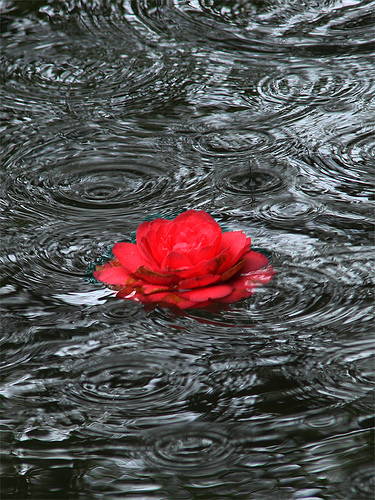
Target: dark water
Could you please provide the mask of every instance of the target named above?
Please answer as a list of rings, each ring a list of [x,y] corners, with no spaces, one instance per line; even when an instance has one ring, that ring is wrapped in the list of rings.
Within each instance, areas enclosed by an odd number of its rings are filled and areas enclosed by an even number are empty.
[[[1,1],[2,12],[2,226],[2,498],[261,499],[372,499],[374,490],[373,407],[374,368],[373,297],[374,91],[374,2],[355,0],[330,1],[252,0]],[[164,309],[149,311],[137,303],[116,300],[106,288],[84,282],[85,268],[114,242],[128,238],[145,217],[157,211],[168,215],[187,208],[205,209],[228,228],[245,230],[255,246],[269,249],[278,275],[251,298],[220,312],[190,311],[183,315]]]

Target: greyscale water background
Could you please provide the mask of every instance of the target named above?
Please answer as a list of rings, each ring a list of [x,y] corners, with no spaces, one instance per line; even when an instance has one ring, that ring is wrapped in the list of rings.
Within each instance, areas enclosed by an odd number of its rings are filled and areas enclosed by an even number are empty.
[[[374,2],[355,0],[131,0],[2,1],[2,166],[1,170],[2,242],[2,455],[1,498],[66,499],[372,499],[374,490],[373,405],[374,370],[373,303],[374,71]],[[255,246],[269,249],[277,276],[250,298],[217,312],[189,311],[180,314],[160,308],[150,311],[135,302],[116,300],[105,287],[84,282],[85,268],[115,242],[128,237],[146,217],[159,212],[166,216],[190,208],[206,210],[231,230],[245,230]]]

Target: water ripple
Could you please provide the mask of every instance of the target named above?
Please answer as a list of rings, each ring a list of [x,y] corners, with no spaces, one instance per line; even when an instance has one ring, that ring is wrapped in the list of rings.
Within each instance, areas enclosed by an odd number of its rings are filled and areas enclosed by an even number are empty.
[[[264,115],[261,119],[267,123],[271,120],[282,120],[285,125],[303,119],[307,119],[319,109],[325,113],[325,121],[329,121],[328,113],[332,113],[335,125],[339,116],[353,114],[352,123],[356,122],[355,114],[361,107],[365,112],[371,102],[374,89],[373,83],[369,76],[369,63],[365,62],[361,63],[343,61],[337,68],[327,67],[324,63],[317,65],[316,61],[310,63],[305,60],[294,64],[292,68],[287,66],[264,76],[257,82],[258,106]],[[332,144],[341,142],[333,140]],[[314,123],[317,121],[315,116]]]
[[[110,210],[113,214],[131,209],[135,203],[141,203],[144,209],[148,202],[152,204],[155,197],[161,195],[169,186],[169,181],[162,167],[157,165],[145,152],[133,153],[128,150],[120,158],[120,152],[115,153],[116,159],[106,157],[105,161],[99,157],[92,157],[90,153],[82,154],[80,158],[62,162],[55,159],[54,164],[49,165],[47,160],[39,159],[40,164],[31,169],[24,168],[24,160],[19,162],[18,167],[12,165],[13,175],[13,183],[9,185],[6,195],[10,203],[8,208],[13,214],[22,214],[29,204],[38,206],[38,212],[35,216],[50,218],[51,207],[60,214],[81,217],[91,211],[100,217],[99,212]]]
[[[232,162],[226,162],[215,169],[214,176],[214,184],[217,191],[215,203],[219,210],[232,210],[238,207],[243,207],[255,202],[260,203],[262,199],[269,199],[270,195],[275,196],[277,193],[286,189],[291,189],[295,182],[295,173],[293,168],[281,161],[277,161],[272,157],[266,155],[263,159],[260,155],[256,161],[251,157],[246,161],[238,159]]]
[[[160,194],[167,184],[167,180],[159,177],[160,169],[151,165],[146,165],[135,159],[130,166],[112,165],[107,161],[102,165],[91,166],[83,165],[79,168],[75,167],[73,172],[69,172],[70,168],[59,169],[51,175],[47,174],[44,180],[39,177],[38,182],[42,183],[44,192],[50,192],[53,199],[60,205],[81,208],[86,210],[95,209],[101,209],[114,211],[135,202],[145,202],[149,199]],[[63,171],[67,170],[68,174]]]
[[[138,352],[123,352],[117,348],[91,363],[76,363],[73,371],[76,382],[64,390],[66,397],[80,406],[88,405],[95,411],[99,411],[104,408],[123,418],[137,421],[138,425],[145,424],[150,420],[155,425],[158,420],[163,423],[184,417],[191,420],[191,413],[187,410],[186,400],[190,394],[196,390],[197,384],[185,364],[189,360],[189,356],[185,356],[164,350],[154,350]]]
[[[374,492],[373,487],[374,486],[373,475],[369,471],[374,468],[368,464],[372,462],[371,453],[371,444],[369,447],[369,441],[371,437],[368,432],[355,430],[357,431],[341,433],[335,436],[324,439],[317,443],[310,444],[302,448],[306,456],[304,460],[306,469],[315,474],[323,474],[330,476],[330,483],[331,496],[354,498],[371,498]],[[363,461],[363,457],[367,457],[368,461],[367,463]],[[347,445],[350,441],[350,447]]]
[[[199,143],[203,152],[216,157],[219,156],[226,156],[235,155],[237,158],[242,155],[247,155],[254,150],[259,151],[268,150],[275,141],[275,138],[268,131],[246,129],[244,130],[236,130],[230,131],[226,130],[210,132],[201,137]]]
[[[324,66],[318,67],[301,66],[295,65],[293,68],[293,74],[290,70],[265,76],[259,83],[258,88],[259,93],[265,101],[271,102],[275,105],[292,103],[296,105],[303,105],[306,111],[311,104],[331,105],[339,99],[342,106],[345,101],[352,103],[357,99],[367,94],[369,96],[372,85],[366,76],[362,74],[357,75],[355,70],[353,70],[357,80],[354,89],[352,83],[354,76],[348,68],[343,74],[328,72]]]
[[[345,480],[348,488],[349,494],[352,498],[372,498],[375,494],[375,478],[373,469],[373,465],[368,465],[365,463],[359,466],[356,471],[351,473]]]
[[[371,165],[375,160],[375,143],[374,134],[372,128],[369,128],[369,130],[363,129],[358,130],[358,132],[351,135],[354,137],[340,145],[335,147],[339,156],[355,165],[359,165],[363,167],[366,165]],[[363,170],[368,174],[368,172],[364,169],[358,172],[363,175]],[[360,174],[358,178],[362,178]],[[375,129],[375,124],[373,128]]]
[[[80,119],[117,117],[121,118],[132,109],[132,113],[149,114],[152,109],[161,111],[170,101],[175,105],[177,101],[185,99],[185,87],[195,69],[194,59],[187,53],[181,59],[182,48],[173,51],[171,43],[166,47],[150,43],[152,31],[148,30],[148,36],[143,36],[142,31],[129,29],[125,8],[102,1],[94,6],[85,3],[75,7],[73,1],[70,8],[61,2],[57,5],[40,6],[39,19],[33,18],[28,20],[28,27],[15,23],[5,37],[4,60],[4,73],[5,79],[3,105],[15,121],[32,117],[37,120],[46,115],[50,120],[52,115],[57,119],[66,118],[66,111]],[[25,56],[24,43],[28,45],[28,54],[34,54]],[[55,29],[50,29],[53,21]],[[131,21],[136,18],[133,12]]]
[[[252,170],[248,174],[244,173],[232,172],[226,174],[221,180],[222,188],[224,191],[237,196],[249,196],[249,193],[254,194],[265,193],[271,191],[278,191],[284,187],[284,183],[279,173],[275,173],[267,169],[261,170]]]
[[[289,228],[291,224],[295,225],[297,231],[303,231],[313,223],[314,219],[324,212],[324,207],[310,200],[306,199],[300,201],[294,200],[288,201],[284,196],[280,201],[274,200],[272,204],[264,203],[258,205],[254,212],[254,217],[267,224],[268,226],[278,228]]]
[[[375,376],[373,370],[375,358],[375,354],[372,339],[357,338],[359,340],[347,341],[344,343],[340,342],[340,350],[336,344],[332,347],[327,346],[324,354],[318,362],[320,363],[310,362],[307,372],[307,376],[316,391],[331,398],[336,398],[341,404],[361,400],[366,394],[372,395]]]
[[[18,248],[11,258],[3,257],[4,274],[13,276],[15,283],[22,287],[27,280],[29,284],[29,291],[41,285],[48,289],[49,280],[56,280],[60,285],[60,291],[65,285],[72,289],[77,288],[77,278],[81,281],[88,266],[97,256],[99,248],[104,254],[108,248],[108,241],[111,241],[111,236],[106,236],[110,239],[104,242],[102,234],[97,234],[96,222],[86,226],[58,222],[54,224],[44,225],[35,230],[31,234],[27,231],[17,235],[9,244],[8,250],[12,250],[13,245]]]
[[[314,187],[309,186],[307,182],[302,184],[301,189],[308,194],[313,194],[318,190],[324,194],[329,195],[330,200],[344,201],[350,199],[355,203],[371,201],[374,197],[373,172],[372,174],[371,164],[366,163],[357,165],[350,162],[346,163],[343,158],[334,154],[330,157],[325,154],[312,154],[305,157],[304,162],[299,162],[302,171],[309,179],[313,175],[317,178]]]
[[[352,282],[354,277],[354,284],[363,283],[360,273],[364,275],[365,281],[371,282],[371,270],[366,271],[367,263],[361,253],[357,256],[363,258],[362,263],[365,267],[359,273],[351,269],[352,263],[343,256],[332,256],[332,264],[317,261],[299,265],[285,261],[279,269],[276,281],[262,288],[259,293],[254,295],[249,305],[251,316],[256,320],[263,322],[269,320],[273,322],[275,317],[279,318],[278,323],[284,326],[288,324],[304,325],[307,330],[314,325],[328,326],[345,329],[350,329],[350,324],[362,320],[364,329],[370,320],[372,307],[369,301],[366,306]]]
[[[234,1],[227,4],[219,1],[203,0],[198,4],[194,2],[195,12],[183,2],[179,2],[180,8],[188,12],[195,17],[203,12],[217,29],[217,41],[223,41],[240,49],[251,47],[258,52],[263,51],[292,51],[296,54],[309,53],[324,55],[328,53],[349,51],[353,52],[369,50],[374,39],[371,33],[372,18],[371,13],[372,2],[355,2],[351,3],[318,1],[314,4],[301,4],[291,3],[287,4],[278,0],[270,2],[250,2]],[[227,39],[219,35],[221,30],[227,32]],[[346,36],[349,26],[352,36]]]
[[[217,313],[210,319],[200,319],[199,312],[190,311],[188,315],[207,325],[205,334],[212,335],[215,330],[217,335],[223,335],[223,339],[231,337],[231,329],[243,327],[256,331],[267,328],[278,333],[294,328],[301,329],[307,334],[323,328],[329,328],[337,333],[350,332],[354,326],[357,332],[364,332],[368,330],[374,313],[373,290],[372,249],[352,248],[349,244],[342,252],[332,250],[329,258],[320,258],[315,254],[310,258],[299,255],[298,245],[291,255],[273,255],[273,266],[277,270],[277,274],[272,282],[259,288],[254,295],[245,301],[233,305],[223,314]]]
[[[206,424],[194,423],[182,426],[171,426],[168,430],[163,432],[159,429],[154,438],[154,443],[152,449],[147,455],[150,465],[159,468],[165,471],[172,471],[178,474],[189,474],[189,477],[195,478],[200,482],[205,480],[209,477],[214,477],[225,468],[227,468],[234,457],[233,454],[235,447],[225,428],[222,431],[216,424],[215,429],[208,429]]]

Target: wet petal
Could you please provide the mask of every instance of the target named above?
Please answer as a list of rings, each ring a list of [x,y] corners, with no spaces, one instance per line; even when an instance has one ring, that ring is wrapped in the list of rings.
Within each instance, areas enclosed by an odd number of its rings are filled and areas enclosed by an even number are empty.
[[[151,303],[158,304],[175,307],[182,309],[190,308],[195,306],[195,302],[183,297],[179,293],[167,292],[157,293],[143,296],[134,294],[134,300],[138,300],[144,303]]]
[[[232,278],[229,283],[231,284],[234,289],[238,290],[247,291],[251,291],[257,286],[268,283],[272,278],[276,274],[271,265],[266,268],[250,272],[245,274],[239,273]]]
[[[170,287],[163,285],[158,285],[146,283],[144,281],[141,286],[137,287],[137,292],[140,293],[147,295],[153,294],[161,292],[166,292],[170,291]]]
[[[122,265],[132,273],[134,273],[138,268],[142,266],[149,265],[149,262],[145,258],[139,251],[137,245],[130,243],[125,242],[121,242],[114,245],[112,251],[115,256]]]
[[[231,293],[234,288],[228,284],[221,284],[219,285],[209,286],[190,290],[185,292],[180,292],[179,295],[184,298],[196,302],[201,302],[209,300],[214,300],[225,297]]]
[[[269,261],[269,259],[262,254],[254,251],[250,251],[245,257],[245,262],[241,272],[245,274],[246,273],[259,269],[268,265]]]
[[[162,268],[166,268],[172,270],[182,269],[191,267],[192,265],[191,261],[190,261],[189,257],[182,253],[174,251],[173,251],[169,253],[168,253],[164,260],[162,264]]]
[[[236,264],[221,275],[221,277],[220,281],[226,282],[227,281],[234,276],[237,272],[241,271],[242,273],[243,264],[244,266],[245,259],[242,259]]]
[[[210,285],[217,282],[222,279],[220,275],[207,274],[202,276],[189,278],[180,281],[179,284],[179,288],[182,289],[186,290],[194,288],[203,287]]]
[[[202,247],[196,250],[194,256],[191,257],[193,264],[196,264],[200,262],[209,260],[213,258],[218,254],[221,243],[221,232],[220,234],[213,236],[213,238],[208,245]]]
[[[244,233],[240,231],[233,231],[231,232],[227,232],[222,234],[221,249],[222,253],[226,256],[226,260],[219,268],[217,272],[221,274],[237,263],[250,249],[251,240]]]
[[[160,254],[160,248],[163,238],[159,233],[171,222],[163,219],[156,219],[151,222],[146,222],[140,225],[137,231],[137,242],[140,252],[151,262],[159,268],[163,258],[163,252]]]
[[[141,266],[141,267],[137,269],[135,274],[139,278],[151,284],[164,285],[169,286],[167,285],[175,284],[179,281],[175,275],[171,275],[163,274],[156,272],[149,268],[145,266]]]
[[[109,285],[125,285],[128,280],[134,281],[134,277],[122,266],[112,267],[104,268],[98,271],[93,271],[93,275],[97,280]]]

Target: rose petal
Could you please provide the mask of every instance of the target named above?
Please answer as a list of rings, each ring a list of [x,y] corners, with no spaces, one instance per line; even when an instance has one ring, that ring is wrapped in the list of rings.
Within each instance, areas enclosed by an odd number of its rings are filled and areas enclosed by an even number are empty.
[[[212,284],[217,282],[221,279],[221,275],[206,274],[206,275],[195,277],[185,279],[180,281],[178,285],[180,289],[182,289],[186,290],[200,287],[204,287]]]
[[[154,264],[159,268],[163,258],[163,254],[160,254],[159,249],[160,246],[163,241],[163,237],[156,237],[157,231],[161,232],[160,231],[171,222],[163,219],[156,219],[151,222],[147,222],[140,225],[137,231],[137,242],[140,252]]]
[[[171,290],[168,286],[158,285],[151,284],[143,282],[142,285],[136,288],[138,293],[141,293],[147,295],[153,294],[161,292],[167,292]]]
[[[122,265],[132,273],[134,273],[139,267],[144,266],[149,266],[150,264],[139,251],[137,245],[130,243],[125,242],[121,242],[114,245],[112,251],[115,256]]]
[[[216,300],[224,297],[228,295],[233,291],[233,287],[228,284],[221,284],[219,285],[209,286],[190,290],[178,293],[180,297],[196,302],[202,302],[208,300]]]
[[[130,299],[139,301],[143,303],[154,304],[159,304],[163,305],[176,307],[181,309],[185,309],[189,308],[194,307],[196,303],[185,298],[180,295],[181,294],[170,292],[162,292],[148,295],[143,295],[135,293],[131,296],[128,296]],[[125,296],[120,298],[126,298]],[[119,296],[119,294],[116,295]]]
[[[187,268],[192,266],[191,260],[187,256],[182,253],[174,251],[171,251],[171,252],[167,254],[162,264],[162,268],[170,269],[171,270]]]
[[[221,228],[213,218],[208,214],[206,212],[190,210],[179,215],[172,221],[168,232],[168,236],[175,245],[181,243],[186,243],[190,246],[192,251],[196,248],[196,250],[210,243],[214,247],[213,250],[215,250],[216,238],[221,235]]]
[[[203,276],[207,274],[216,274],[215,272],[218,266],[217,259],[215,258],[210,260],[189,268],[178,270],[174,270],[173,273],[181,279],[185,279],[193,277],[198,277]]]
[[[158,273],[145,266],[142,266],[136,270],[135,275],[139,278],[151,284],[162,285],[166,285],[166,286],[178,283],[178,278],[174,275],[170,275]]]
[[[221,233],[218,235],[216,235],[209,245],[204,246],[200,248],[196,251],[194,256],[191,256],[192,263],[195,265],[200,262],[210,260],[216,256],[220,247],[221,241]]]
[[[213,225],[218,227],[221,231],[220,227],[213,217],[206,212],[202,210],[197,211],[193,209],[184,212],[178,215],[172,222],[179,224],[187,222],[191,226],[195,226],[202,223],[202,222],[206,222]]]
[[[222,236],[221,246],[221,250],[222,254],[226,256],[225,262],[223,262],[216,272],[221,275],[231,267],[237,263],[250,248],[251,240],[242,232],[240,231],[224,232]]]
[[[269,282],[276,273],[270,265],[266,268],[255,271],[250,272],[246,274],[239,273],[232,278],[229,282],[234,289],[239,290],[246,291],[250,291],[261,284],[265,284]]]
[[[243,274],[259,269],[268,265],[269,261],[269,259],[262,254],[254,251],[250,251],[245,257],[245,262],[243,267],[241,271]]]
[[[140,242],[137,245],[139,252],[143,257],[145,260],[149,262],[152,267],[159,269],[160,266],[155,257],[155,253],[150,246],[149,241],[147,237],[142,237]]]
[[[115,266],[113,267],[103,267],[101,270],[93,271],[93,275],[95,279],[109,285],[125,285],[129,283],[135,283],[136,281],[133,276],[129,273],[129,271],[122,266]]]
[[[238,272],[241,270],[241,272],[245,261],[245,259],[242,259],[236,264],[221,275],[220,280],[224,282],[229,280],[231,278]]]
[[[229,283],[234,289],[232,293],[222,299],[219,299],[220,302],[228,303],[235,302],[250,297],[258,286],[268,283],[276,273],[271,266],[264,269],[260,269],[256,271],[252,271],[246,274],[239,273],[232,278]]]
[[[152,224],[150,221],[145,221],[137,228],[136,235],[136,239],[138,246],[140,243],[142,238],[147,236],[147,235],[150,231]],[[156,219],[153,221],[154,223],[158,221],[159,224],[162,219]]]

